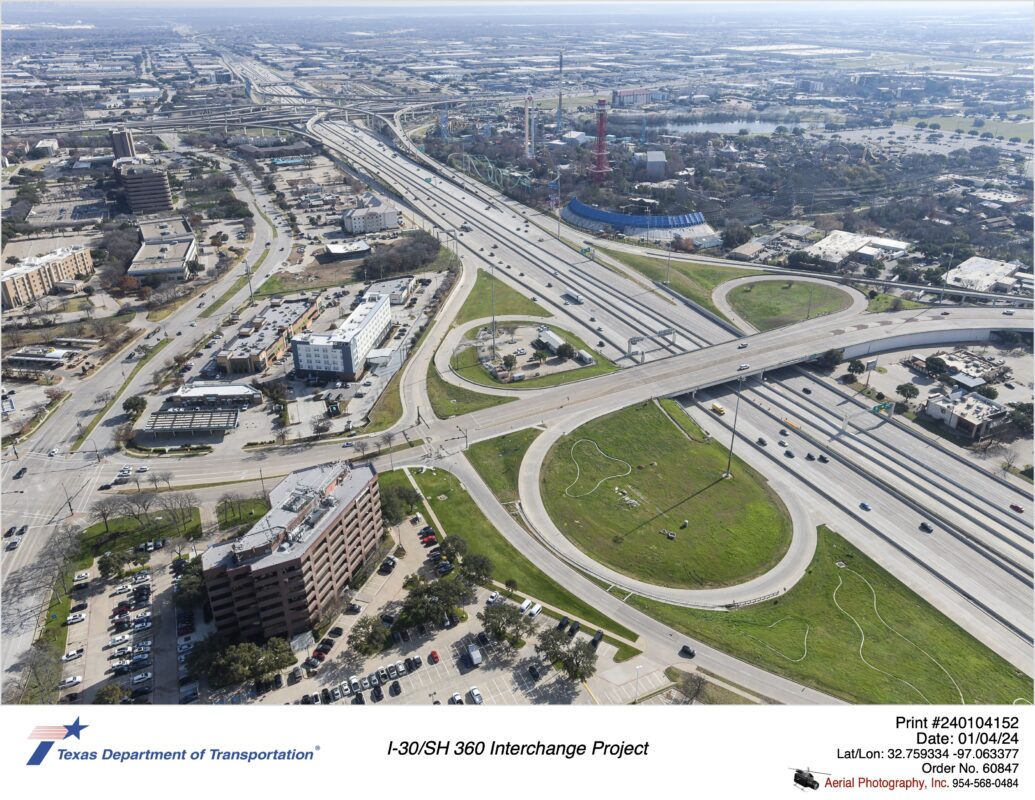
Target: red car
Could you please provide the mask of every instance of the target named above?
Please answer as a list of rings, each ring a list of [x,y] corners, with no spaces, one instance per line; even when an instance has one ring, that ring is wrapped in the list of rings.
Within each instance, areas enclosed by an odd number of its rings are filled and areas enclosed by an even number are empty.
[[[326,654],[318,650],[312,654],[312,657],[322,662],[326,658]]]
[[[1011,504],[1010,509],[1017,513],[1023,513],[1023,508],[1017,504]]]
[[[428,658],[429,662],[436,665],[439,661],[439,656],[437,651],[431,651]]]

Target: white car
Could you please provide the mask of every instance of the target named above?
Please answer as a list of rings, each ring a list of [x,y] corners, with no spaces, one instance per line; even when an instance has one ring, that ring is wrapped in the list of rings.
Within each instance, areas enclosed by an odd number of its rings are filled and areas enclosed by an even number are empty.
[[[48,452],[48,457],[53,457],[57,455],[58,451],[55,447]]]
[[[138,584],[150,582],[150,578],[149,574],[145,573],[140,573],[133,578],[133,584]]]
[[[144,473],[148,472],[150,466],[146,465],[142,465],[137,468],[137,472],[140,473]]]
[[[89,579],[89,572],[80,572],[75,574],[73,582],[78,582],[85,581]]]
[[[120,659],[124,657],[131,656],[133,651],[130,646],[126,645],[117,648],[112,655],[111,658]]]
[[[80,674],[75,676],[70,676],[65,678],[58,684],[58,688],[61,689],[67,688],[78,685],[82,682],[83,678]]]
[[[744,349],[748,347],[750,343],[744,342],[743,342],[739,344],[737,349]]]
[[[108,643],[108,647],[118,647],[124,643],[129,641],[130,637],[126,634],[120,634],[110,639]]]
[[[139,632],[148,630],[152,627],[152,623],[149,621],[143,621],[134,623],[134,631]]]
[[[69,625],[86,621],[86,615],[83,613],[75,613],[69,615],[66,620],[65,624]]]
[[[117,595],[124,594],[129,592],[131,588],[129,584],[121,584],[113,589],[112,595]]]
[[[67,651],[61,660],[66,662],[74,660],[82,657],[85,651],[85,648],[82,647]]]
[[[751,366],[748,364],[740,364],[737,369],[740,371],[748,370]]]
[[[142,672],[135,675],[131,680],[132,685],[138,685],[150,681],[152,678],[152,672]]]
[[[498,591],[493,591],[490,595],[487,602],[489,605],[494,604],[499,601],[500,595]]]
[[[483,704],[483,698],[478,688],[473,686],[469,690],[469,694],[474,704],[479,705]]]
[[[193,644],[189,643],[178,644],[177,652],[183,654],[190,653],[193,649]]]
[[[459,692],[454,692],[450,698],[450,704],[455,704],[460,705],[464,703],[462,697]]]

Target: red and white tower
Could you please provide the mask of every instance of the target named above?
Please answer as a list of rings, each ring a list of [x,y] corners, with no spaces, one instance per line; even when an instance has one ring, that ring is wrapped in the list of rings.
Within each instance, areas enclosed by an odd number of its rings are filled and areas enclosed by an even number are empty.
[[[606,176],[611,170],[608,161],[608,155],[606,141],[606,129],[607,101],[600,98],[597,102],[597,128],[596,141],[594,147],[595,163],[590,172],[595,182],[599,184],[603,182]]]

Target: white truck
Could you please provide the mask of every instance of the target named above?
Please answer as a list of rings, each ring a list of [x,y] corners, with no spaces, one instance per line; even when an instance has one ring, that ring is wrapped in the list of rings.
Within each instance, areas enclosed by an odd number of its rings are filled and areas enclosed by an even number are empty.
[[[583,304],[584,300],[581,295],[571,290],[565,291],[565,295],[572,303],[579,304]]]

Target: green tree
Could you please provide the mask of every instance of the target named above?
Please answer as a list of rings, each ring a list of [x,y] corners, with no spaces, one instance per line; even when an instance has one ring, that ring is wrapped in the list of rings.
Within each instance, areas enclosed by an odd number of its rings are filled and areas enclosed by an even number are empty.
[[[440,550],[445,557],[451,561],[457,561],[467,554],[468,548],[466,541],[461,537],[457,535],[452,535],[445,538],[440,545]]]
[[[937,356],[930,356],[925,359],[925,368],[929,375],[935,376],[947,373],[948,371],[948,367],[944,359]]]
[[[490,558],[481,554],[469,554],[464,557],[461,566],[461,573],[465,579],[473,584],[480,585],[485,585],[489,583],[494,570],[494,564]]]
[[[566,342],[557,348],[557,355],[558,357],[566,360],[573,359],[576,354],[575,348],[569,343]]]
[[[722,234],[722,243],[724,248],[729,249],[733,249],[750,240],[752,231],[739,220],[733,219],[728,222]]]
[[[848,372],[854,375],[862,374],[865,370],[865,366],[861,360],[853,359],[848,366]]]
[[[262,650],[261,657],[256,668],[255,678],[264,678],[295,664],[297,659],[286,640],[279,637],[273,637],[267,641]]]
[[[389,641],[389,631],[379,620],[371,616],[366,616],[357,621],[349,634],[347,642],[350,648],[365,656],[373,655],[382,651]]]
[[[517,358],[514,356],[509,354],[504,356],[503,361],[503,365],[507,370],[511,370],[515,367],[517,363]]]
[[[509,595],[511,595],[517,590],[518,586],[518,582],[513,578],[508,578],[505,582],[505,586]]]
[[[904,383],[896,386],[896,392],[902,397],[907,400],[913,399],[919,396],[919,389],[911,383]]]
[[[575,639],[568,648],[562,660],[562,668],[570,680],[574,682],[581,682],[589,679],[596,672],[597,653],[587,640],[581,639]]]
[[[513,637],[519,637],[531,633],[533,625],[517,606],[511,603],[500,602],[489,606],[477,614],[477,618],[481,621],[486,631],[499,639],[509,639]]]
[[[1027,435],[1032,433],[1033,429],[1033,403],[1019,403],[1014,405],[1011,410],[1009,416],[1011,422],[1016,429],[1023,434]]]
[[[137,417],[145,410],[147,403],[145,398],[139,395],[135,395],[128,398],[123,402],[122,407],[123,411],[132,416]]]
[[[832,369],[838,365],[843,359],[843,349],[830,349],[821,354],[816,360],[815,363],[822,368],[828,369]]]
[[[98,569],[102,578],[107,579],[121,574],[123,569],[129,560],[129,556],[124,552],[113,552],[109,551],[100,556],[98,560]]]
[[[100,704],[105,705],[109,704],[113,705],[121,703],[122,700],[130,696],[128,689],[121,684],[112,682],[102,686],[97,692],[93,701],[96,704]]]
[[[568,634],[552,626],[543,630],[539,633],[535,647],[536,652],[548,663],[553,664],[563,660],[568,644]]]
[[[977,388],[975,392],[989,399],[995,400],[999,394],[997,389],[993,386],[986,384]]]
[[[420,500],[418,492],[409,486],[387,486],[381,488],[381,499],[382,515],[390,525],[396,525],[403,521],[410,512],[416,507]]]

